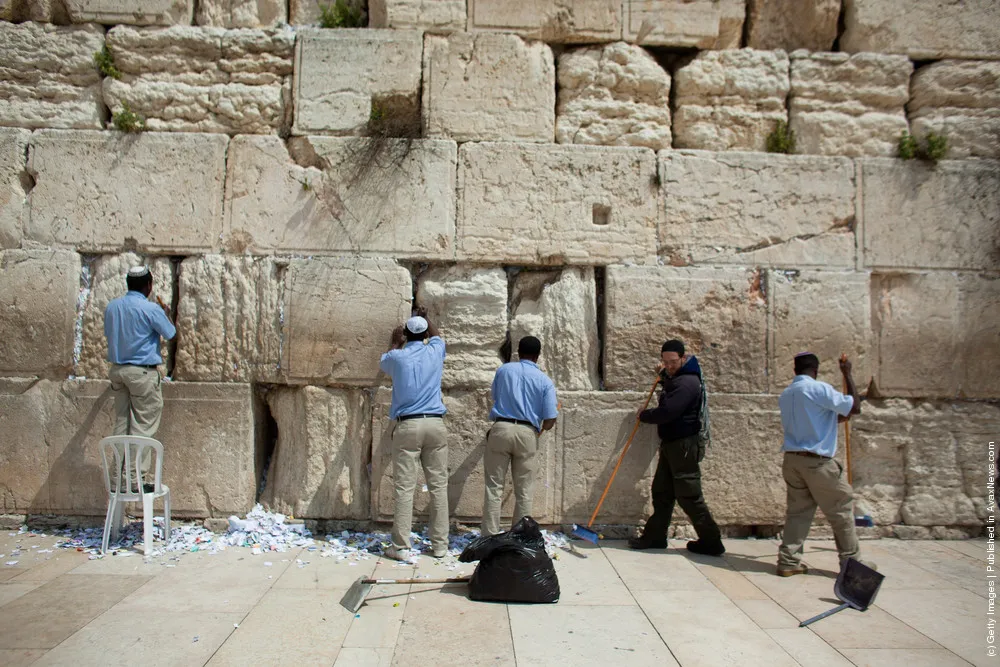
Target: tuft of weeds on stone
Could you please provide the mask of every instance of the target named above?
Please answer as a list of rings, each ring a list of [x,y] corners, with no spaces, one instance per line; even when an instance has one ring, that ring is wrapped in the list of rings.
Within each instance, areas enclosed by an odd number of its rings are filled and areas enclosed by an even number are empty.
[[[904,160],[912,160],[917,156],[918,150],[918,144],[916,138],[912,136],[909,132],[905,131],[900,134],[897,144],[897,157]]]
[[[942,159],[947,155],[948,145],[947,139],[944,135],[940,135],[930,131],[925,138],[925,143],[921,153],[921,158],[934,163]]]
[[[116,67],[113,56],[107,46],[108,45],[104,45],[101,51],[94,52],[93,57],[94,61],[99,71],[102,75],[116,79],[121,79],[121,71]]]
[[[112,120],[114,127],[120,131],[127,133],[138,133],[144,131],[145,127],[145,120],[139,115],[133,112],[127,102],[123,102],[121,111],[114,114]]]
[[[365,27],[366,23],[365,13],[363,9],[345,0],[336,0],[332,3],[320,4],[320,27],[329,29],[336,28],[360,28]]]
[[[795,150],[795,134],[790,129],[786,121],[778,121],[775,128],[767,138],[766,143],[767,152],[772,153],[792,154]]]
[[[313,190],[312,185],[310,180],[307,178],[301,181],[301,185],[302,191],[307,192]]]

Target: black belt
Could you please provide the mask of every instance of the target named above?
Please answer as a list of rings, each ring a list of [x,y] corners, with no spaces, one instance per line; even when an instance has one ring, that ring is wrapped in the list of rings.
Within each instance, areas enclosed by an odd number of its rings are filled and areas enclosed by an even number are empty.
[[[812,452],[806,451],[788,451],[785,453],[803,456],[823,459],[828,461],[831,457],[820,455]]]
[[[421,418],[442,418],[444,414],[416,413],[418,414],[401,415],[397,417],[398,421],[404,421],[412,419]]]
[[[500,422],[510,423],[528,426],[537,432],[537,428],[531,422],[515,419],[499,417],[495,421]]]
[[[158,365],[138,365],[139,367],[149,369],[155,370],[158,369]]]

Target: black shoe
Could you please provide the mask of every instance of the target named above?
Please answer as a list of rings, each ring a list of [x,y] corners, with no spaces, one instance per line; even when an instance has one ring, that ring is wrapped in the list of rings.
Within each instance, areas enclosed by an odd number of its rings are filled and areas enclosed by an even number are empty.
[[[655,549],[663,549],[667,548],[667,544],[666,540],[654,540],[643,537],[632,537],[628,539],[628,546],[632,549],[638,550]]]
[[[693,553],[712,556],[720,556],[725,553],[725,548],[721,541],[713,542],[704,542],[700,539],[695,541],[689,541],[686,548]]]
[[[143,492],[146,493],[152,493],[156,490],[154,484],[148,483],[144,483],[143,486]]]

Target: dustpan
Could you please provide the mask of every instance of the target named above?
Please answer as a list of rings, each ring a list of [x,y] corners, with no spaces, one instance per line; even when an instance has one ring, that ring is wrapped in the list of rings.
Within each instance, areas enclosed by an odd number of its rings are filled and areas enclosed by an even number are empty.
[[[841,605],[814,617],[801,622],[798,627],[803,627],[848,608],[864,611],[872,604],[884,579],[883,575],[853,558],[849,558],[837,577],[834,588],[835,595],[842,601]]]

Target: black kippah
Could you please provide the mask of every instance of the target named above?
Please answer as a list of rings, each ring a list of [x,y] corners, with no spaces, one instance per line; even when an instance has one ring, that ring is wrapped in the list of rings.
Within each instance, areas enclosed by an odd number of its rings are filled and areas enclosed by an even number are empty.
[[[683,343],[679,340],[675,339],[671,339],[662,344],[661,352],[676,352],[680,356],[684,356],[685,350]]]

